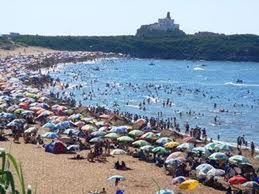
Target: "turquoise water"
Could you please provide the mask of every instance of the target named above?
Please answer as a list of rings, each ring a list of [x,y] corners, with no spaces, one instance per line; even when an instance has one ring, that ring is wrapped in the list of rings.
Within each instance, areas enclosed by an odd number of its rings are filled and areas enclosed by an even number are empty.
[[[253,141],[258,145],[259,139],[259,63],[241,62],[220,62],[198,61],[158,60],[134,59],[115,59],[103,60],[81,64],[72,64],[60,65],[49,73],[54,78],[59,78],[64,83],[69,83],[69,88],[66,89],[66,96],[70,92],[74,94],[77,101],[85,105],[102,105],[108,108],[136,114],[157,117],[157,112],[161,112],[164,119],[172,117],[176,117],[182,129],[185,122],[189,122],[192,128],[196,125],[206,128],[209,137],[216,138],[219,133],[222,140],[236,141],[237,136],[245,134],[247,141]],[[169,98],[172,105],[171,107],[163,107],[163,102]],[[145,110],[139,109],[139,105],[145,98]],[[243,85],[235,82],[239,79],[243,80]],[[80,84],[83,86],[80,90],[75,87]],[[147,104],[147,98],[150,98],[150,104]],[[217,116],[217,122],[213,121],[215,116]],[[191,109],[192,115],[187,114]],[[152,61],[155,65],[149,65]],[[223,108],[226,112],[220,112]],[[213,107],[216,102],[217,108]],[[180,112],[183,112],[180,118]]]

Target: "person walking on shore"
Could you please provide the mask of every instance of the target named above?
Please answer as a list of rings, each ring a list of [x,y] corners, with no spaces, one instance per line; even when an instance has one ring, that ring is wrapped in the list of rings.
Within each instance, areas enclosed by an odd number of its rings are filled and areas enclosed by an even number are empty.
[[[251,142],[251,156],[254,156],[255,150],[255,146],[253,142]]]

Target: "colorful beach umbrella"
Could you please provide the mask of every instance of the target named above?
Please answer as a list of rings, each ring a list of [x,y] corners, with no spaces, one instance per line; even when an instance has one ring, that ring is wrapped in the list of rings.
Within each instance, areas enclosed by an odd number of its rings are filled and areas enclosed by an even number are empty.
[[[209,156],[210,154],[209,150],[208,150],[204,147],[196,147],[192,149],[192,152],[198,155],[200,154],[205,156]]]
[[[212,154],[209,156],[209,159],[214,160],[227,161],[228,159],[228,158],[225,153],[220,152],[216,152]]]
[[[133,130],[128,133],[130,136],[136,137],[139,137],[144,134],[144,132],[140,130]]]
[[[89,131],[92,132],[97,130],[98,129],[93,126],[88,124],[86,125],[84,125],[81,129],[85,131]]]
[[[180,143],[174,141],[170,141],[172,142],[169,142],[165,144],[164,145],[165,148],[170,149],[177,147]]]
[[[148,152],[152,152],[152,151],[154,148],[155,147],[151,145],[148,145],[140,147],[141,150]]]
[[[166,144],[173,141],[171,140],[173,139],[166,137],[162,137],[158,139],[157,138],[156,143],[162,145]]]
[[[159,146],[160,147],[156,147],[152,149],[152,152],[154,153],[161,154],[165,154],[169,152],[163,147]]]
[[[259,183],[258,183],[255,181],[250,181],[243,183],[242,186],[247,188],[254,189],[258,189],[259,191]]]
[[[179,144],[181,145],[177,146],[177,149],[189,151],[191,151],[194,147],[195,146],[191,143],[182,143],[184,144]]]
[[[211,142],[213,143],[209,143],[204,146],[205,148],[212,151],[216,149],[214,148],[219,144],[217,143]]]
[[[148,132],[144,134],[140,137],[143,139],[150,140],[155,140],[159,137],[154,133],[152,132]]]
[[[134,139],[128,136],[123,136],[116,139],[120,142],[128,143],[129,142],[133,142],[134,140]]]
[[[229,184],[233,185],[242,184],[248,181],[247,180],[247,179],[239,175],[231,177],[228,181]]]
[[[99,143],[104,142],[104,139],[101,137],[97,137],[90,139],[89,143],[90,142],[91,143]]]
[[[126,155],[127,153],[127,152],[121,149],[115,149],[111,151],[110,154],[110,155],[114,155],[112,156],[117,155]]]
[[[193,190],[199,186],[199,182],[196,180],[191,179],[187,180],[183,182],[179,185],[179,188],[183,190]]]
[[[126,180],[123,176],[119,175],[114,175],[112,176],[107,179],[108,181],[112,181],[115,182],[117,180],[122,181]]]
[[[138,147],[147,146],[145,145],[150,145],[150,143],[144,140],[138,140],[134,142],[131,144]]]
[[[251,162],[245,157],[241,155],[235,155],[231,157],[230,156],[229,161],[230,163],[238,165],[249,164],[251,164]]]
[[[110,139],[117,140],[118,137],[119,139],[120,135],[116,133],[109,133],[105,135],[104,138]]]

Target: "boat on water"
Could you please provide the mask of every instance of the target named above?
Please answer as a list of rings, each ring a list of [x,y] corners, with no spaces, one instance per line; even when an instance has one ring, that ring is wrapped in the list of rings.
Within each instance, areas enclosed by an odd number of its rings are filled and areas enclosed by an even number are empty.
[[[241,84],[243,84],[243,80],[238,79],[237,78],[236,83]]]
[[[151,66],[152,66],[156,65],[152,62],[148,64]]]

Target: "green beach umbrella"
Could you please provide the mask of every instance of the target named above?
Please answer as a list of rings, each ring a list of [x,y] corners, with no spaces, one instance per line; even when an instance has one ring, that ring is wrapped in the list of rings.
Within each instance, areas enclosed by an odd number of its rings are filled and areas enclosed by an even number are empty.
[[[235,155],[231,157],[230,156],[229,161],[230,163],[238,165],[248,164],[252,164],[251,163],[246,157],[239,155]]]
[[[120,142],[125,142],[125,143],[129,142],[133,142],[134,140],[134,139],[128,136],[123,136],[116,139]]]
[[[192,152],[198,155],[198,154],[202,153],[201,154],[205,156],[209,156],[210,154],[209,150],[208,150],[204,147],[196,147],[192,149]]]
[[[152,149],[152,152],[154,153],[161,154],[165,154],[169,152],[163,147],[159,146],[160,147],[156,147]]]
[[[209,159],[213,160],[217,160],[226,161],[228,160],[228,158],[225,153],[220,152],[216,152],[212,154],[209,156]]]
[[[154,133],[152,132],[148,132],[144,134],[140,137],[143,139],[150,140],[155,140],[159,137]]]
[[[20,114],[25,111],[25,109],[19,108],[15,110],[14,113],[16,114]]]
[[[133,130],[128,133],[129,135],[134,137],[138,137],[144,134],[144,132],[140,130]]]
[[[257,182],[253,181],[249,181],[244,183],[243,182],[242,186],[247,188],[254,189],[259,189],[259,184]]]
[[[93,138],[88,142],[93,143],[99,143],[104,142],[104,139],[101,137],[97,137]]]
[[[217,151],[221,151],[226,152],[233,151],[233,146],[229,145],[231,144],[223,143],[219,143],[221,144],[217,144],[215,147],[216,152]]]
[[[152,151],[154,148],[155,147],[151,145],[148,145],[140,147],[141,150],[149,152],[153,152]]]
[[[213,143],[208,143],[208,144],[204,146],[207,150],[215,150],[215,147],[219,144],[217,143],[211,142]]]
[[[116,133],[111,132],[113,133],[109,133],[104,136],[104,138],[110,139],[117,140],[118,137],[119,139],[120,135]]]
[[[131,144],[138,147],[147,146],[145,145],[150,145],[150,143],[144,140],[138,140],[134,142]]]

